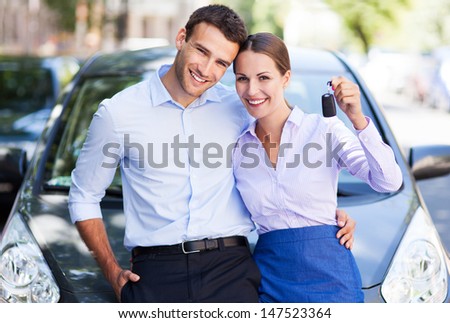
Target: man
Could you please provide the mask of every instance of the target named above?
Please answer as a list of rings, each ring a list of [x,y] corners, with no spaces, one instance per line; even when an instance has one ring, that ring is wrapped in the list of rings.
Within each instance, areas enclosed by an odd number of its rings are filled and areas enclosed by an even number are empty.
[[[176,36],[177,55],[172,66],[162,66],[151,79],[133,86],[102,102],[92,121],[87,138],[72,175],[72,184],[69,200],[71,218],[111,284],[119,300],[126,302],[258,302],[259,271],[252,259],[246,236],[255,228],[235,186],[231,167],[226,158],[220,163],[210,163],[207,159],[210,147],[228,152],[248,122],[248,118],[236,93],[218,83],[236,56],[247,35],[244,23],[236,13],[223,5],[212,5],[197,9]],[[101,149],[112,144],[117,148],[122,176],[126,223],[124,244],[132,253],[132,269],[127,271],[120,267],[111,249],[103,223],[99,203],[114,176],[115,168],[101,166],[109,160]],[[338,233],[343,244],[352,245],[354,222],[350,220],[348,225]],[[160,167],[145,160],[147,156],[152,156],[152,161],[165,160],[166,165]]]

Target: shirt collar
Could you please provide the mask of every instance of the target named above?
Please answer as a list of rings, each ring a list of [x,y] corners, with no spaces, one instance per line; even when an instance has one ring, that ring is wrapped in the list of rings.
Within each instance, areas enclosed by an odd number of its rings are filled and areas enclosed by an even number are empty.
[[[295,104],[294,106],[291,113],[288,118],[287,122],[295,124],[296,126],[300,126],[300,125],[305,113],[297,106]]]
[[[152,106],[158,106],[164,103],[172,101],[172,99],[169,93],[163,84],[161,78],[169,69],[171,65],[162,65],[156,72],[150,80],[150,94],[152,101]]]
[[[162,82],[161,77],[165,75],[169,69],[170,69],[171,65],[162,65],[156,72],[154,76],[150,81],[150,92],[153,104],[153,106],[158,106],[162,104],[167,102],[171,102],[175,104],[178,104],[171,96]],[[208,102],[221,102],[222,98],[218,92],[217,84],[206,91],[190,105],[193,107],[204,105]]]
[[[301,123],[304,113],[299,107],[295,105],[292,110],[286,122],[294,125],[298,127]],[[247,128],[247,129],[242,132],[241,137],[247,133],[251,134],[252,136],[257,137],[255,132],[257,120],[256,119],[251,122]]]

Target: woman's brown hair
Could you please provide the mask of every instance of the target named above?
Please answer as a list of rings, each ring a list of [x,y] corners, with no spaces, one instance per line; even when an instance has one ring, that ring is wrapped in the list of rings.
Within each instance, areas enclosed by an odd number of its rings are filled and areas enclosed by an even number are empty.
[[[262,32],[250,35],[249,35],[244,43],[241,47],[238,54],[250,50],[256,53],[264,54],[268,56],[274,61],[277,68],[283,76],[287,71],[291,69],[289,53],[285,44],[280,38],[273,34],[269,33]],[[235,68],[233,64],[234,73],[235,72]]]

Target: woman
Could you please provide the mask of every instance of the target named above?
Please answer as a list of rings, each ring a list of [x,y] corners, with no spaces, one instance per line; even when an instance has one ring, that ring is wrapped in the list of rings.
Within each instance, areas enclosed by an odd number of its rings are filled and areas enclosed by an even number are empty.
[[[337,205],[337,184],[339,171],[345,168],[353,175],[364,180],[377,191],[386,192],[398,190],[402,182],[402,175],[389,146],[385,145],[371,120],[362,113],[358,86],[343,77],[332,78],[332,85],[338,105],[351,121],[358,135],[353,134],[337,117],[325,118],[317,114],[306,114],[297,107],[291,107],[285,99],[283,91],[289,82],[291,74],[288,51],[282,40],[270,33],[259,33],[248,37],[234,62],[237,92],[250,115],[255,118],[255,122],[241,135],[233,155],[233,163],[237,186],[258,228],[259,237],[254,253],[254,257],[261,271],[260,302],[364,302],[360,274],[350,250],[340,245],[335,236],[337,229],[334,215]],[[327,158],[330,148],[339,156],[330,163]]]

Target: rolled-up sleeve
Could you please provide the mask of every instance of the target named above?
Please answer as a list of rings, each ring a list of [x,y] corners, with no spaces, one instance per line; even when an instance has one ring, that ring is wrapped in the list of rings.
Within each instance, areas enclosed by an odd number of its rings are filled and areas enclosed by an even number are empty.
[[[76,166],[71,175],[72,183],[70,188],[68,204],[72,223],[89,219],[102,217],[100,206],[100,202],[113,179],[118,165],[122,157],[123,145],[119,135],[115,131],[114,123],[105,105],[108,100],[104,100],[100,105],[98,110],[94,115],[89,128],[86,139],[76,163]]]

